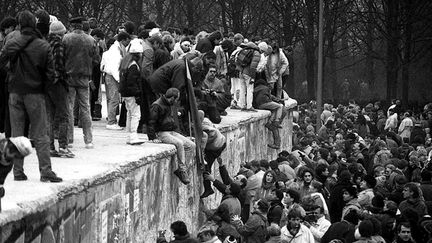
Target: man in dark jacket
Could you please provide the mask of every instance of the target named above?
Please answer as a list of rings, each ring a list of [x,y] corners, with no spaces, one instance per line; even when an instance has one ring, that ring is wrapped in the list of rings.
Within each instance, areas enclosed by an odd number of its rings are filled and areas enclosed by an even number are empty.
[[[198,240],[191,237],[187,229],[187,228],[186,224],[182,221],[176,221],[172,223],[170,227],[175,239],[169,242],[172,243],[199,243],[199,241]]]
[[[276,97],[272,96],[270,88],[268,86],[266,81],[262,79],[258,79],[256,82],[256,85],[253,92],[253,106],[259,109],[270,110],[271,112],[271,116],[269,120],[265,126],[272,131],[274,139],[274,143],[267,145],[271,148],[277,149],[280,148],[280,137],[279,133],[278,128],[280,128],[283,105],[274,101],[280,101]]]
[[[85,146],[89,149],[93,148],[92,123],[90,112],[90,99],[89,84],[92,77],[92,68],[99,63],[100,57],[97,50],[96,41],[82,30],[83,26],[82,24],[83,20],[81,17],[72,18],[70,22],[74,29],[71,33],[66,34],[63,38],[63,42],[65,47],[65,66],[69,87],[69,127],[68,131],[70,140],[69,143],[73,143],[73,128],[74,122],[73,111],[76,98],[78,100],[79,112],[83,130]]]
[[[331,225],[321,239],[321,243],[328,243],[334,239],[337,239],[342,240],[345,242],[353,242],[357,239],[355,239],[355,235],[356,225],[358,224],[359,218],[356,211],[352,210],[345,216],[341,222],[337,222]]]
[[[176,124],[173,112],[173,106],[180,98],[180,93],[178,89],[174,88],[169,88],[164,95],[163,95],[150,106],[150,118],[148,132],[148,136],[149,140],[156,140],[157,137],[161,142],[175,145],[177,150],[178,162],[178,169],[173,173],[180,178],[182,183],[186,184],[190,183],[186,169],[186,152],[195,151],[195,143],[177,132],[178,128],[177,124]]]
[[[262,199],[257,201],[254,205],[254,209],[252,213],[247,222],[243,224],[239,216],[233,217],[233,223],[239,232],[244,238],[246,243],[261,243],[265,242],[266,238],[266,229],[268,225],[267,219],[266,215],[269,208],[269,205],[267,201]]]
[[[53,58],[50,52],[50,45],[38,35],[36,31],[36,20],[34,15],[28,11],[24,11],[19,14],[18,21],[21,27],[21,33],[18,37],[7,42],[0,54],[0,67],[10,60],[11,68],[14,72],[8,87],[10,93],[9,100],[9,105],[12,133],[12,137],[23,136],[25,127],[25,116],[29,118],[31,125],[30,127],[32,136],[36,149],[39,162],[39,168],[41,175],[40,180],[44,182],[48,181],[53,182],[61,182],[62,178],[58,177],[51,169],[51,164],[49,148],[49,139],[46,128],[47,126],[47,118],[44,93],[44,87],[52,83],[54,79],[54,73]],[[27,180],[27,176],[24,173],[23,167],[24,159],[18,158],[14,160],[14,167],[13,171],[15,180]]]
[[[219,45],[223,38],[223,37],[221,33],[222,32],[217,31],[213,32],[207,37],[200,39],[197,44],[195,49],[200,52],[204,54],[208,53],[213,52],[215,46],[218,45]]]

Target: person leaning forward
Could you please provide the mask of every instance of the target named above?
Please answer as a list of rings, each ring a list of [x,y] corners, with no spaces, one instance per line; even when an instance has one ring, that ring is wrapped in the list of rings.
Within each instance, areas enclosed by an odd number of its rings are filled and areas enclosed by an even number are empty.
[[[169,88],[164,95],[163,95],[152,104],[150,108],[150,118],[148,132],[148,136],[149,140],[157,141],[156,138],[160,140],[161,142],[175,145],[177,150],[178,164],[178,169],[173,173],[180,179],[182,183],[186,184],[186,185],[190,183],[186,169],[186,152],[195,151],[195,143],[177,132],[178,126],[175,121],[173,110],[173,106],[180,98],[180,91],[175,88]]]

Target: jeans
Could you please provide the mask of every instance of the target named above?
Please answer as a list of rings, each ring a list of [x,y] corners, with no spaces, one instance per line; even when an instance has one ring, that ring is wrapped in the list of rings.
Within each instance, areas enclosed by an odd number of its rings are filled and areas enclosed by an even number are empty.
[[[242,108],[250,109],[252,108],[253,94],[254,84],[250,83],[252,79],[249,75],[242,73],[240,75],[240,94],[239,101],[238,105]]]
[[[195,152],[195,150],[196,146],[194,142],[180,134],[174,131],[162,131],[158,133],[158,139],[162,141],[164,143],[176,145],[175,146],[177,150],[178,163],[178,167],[181,171],[182,170],[186,171],[186,164],[185,166],[186,158],[186,153],[192,152],[191,151]]]
[[[132,134],[136,134],[139,123],[140,118],[141,116],[140,107],[136,102],[136,98],[134,97],[124,97],[125,105],[127,110],[126,127],[126,131]]]
[[[233,78],[235,77],[231,78],[231,88],[230,92],[233,97],[234,101],[238,104],[239,103],[240,83],[240,78]]]
[[[28,94],[20,95],[22,94],[11,93],[9,96],[9,104],[12,134],[12,137],[24,136],[25,126],[25,119],[27,115],[31,123],[30,130],[31,137],[34,142],[39,163],[39,168],[41,176],[49,175],[52,172],[49,147],[49,140],[47,128],[47,117],[45,101],[45,94]],[[17,159],[14,159],[14,165],[13,172],[16,177],[24,173],[23,165],[24,163],[24,158]]]
[[[108,119],[108,125],[110,125],[117,124],[116,115],[119,106],[120,100],[119,88],[119,84],[114,78],[112,75],[106,74],[105,80],[106,94],[107,103]]]
[[[75,100],[76,98],[78,103],[79,109],[79,116],[81,123],[84,135],[84,140],[85,144],[92,143],[93,139],[92,134],[92,124],[90,112],[89,95],[89,88],[69,87],[69,93],[68,97],[69,107],[69,114],[72,114],[74,108]],[[69,117],[68,138],[70,144],[73,140],[74,116],[70,115]]]
[[[258,109],[269,110],[271,111],[271,115],[270,120],[273,121],[279,121],[281,118],[282,117],[283,105],[279,103],[275,102],[272,101],[272,102],[265,103],[260,105],[258,108]]]
[[[46,103],[48,118],[48,134],[50,138],[50,145],[51,149],[55,149],[54,142],[54,125],[55,121],[58,121],[58,139],[60,148],[67,148],[68,142],[68,125],[69,119],[68,96],[68,91],[65,85],[60,83],[56,83],[56,84],[47,89]]]

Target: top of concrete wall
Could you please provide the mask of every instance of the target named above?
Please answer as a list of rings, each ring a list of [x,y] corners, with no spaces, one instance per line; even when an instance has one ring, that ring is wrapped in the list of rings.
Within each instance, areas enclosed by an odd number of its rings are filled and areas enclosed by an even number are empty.
[[[39,181],[38,163],[35,152],[25,159],[24,168],[29,180],[20,182],[14,181],[12,172],[8,177],[5,183],[6,194],[2,201],[2,211],[0,215],[0,226],[23,218],[29,214],[40,212],[52,206],[63,198],[77,194],[92,186],[110,181],[146,164],[154,161],[158,158],[170,156],[175,154],[175,147],[171,145],[147,143],[139,146],[130,146],[125,144],[127,133],[123,131],[117,131],[105,130],[103,121],[94,124],[93,133],[95,148],[91,150],[85,150],[83,141],[79,137],[83,130],[75,128],[75,142],[72,150],[77,156],[73,159],[52,158],[52,167],[57,174],[65,180],[61,183],[43,183]],[[236,129],[243,124],[252,123],[258,120],[264,119],[270,115],[269,111],[248,112],[241,112],[237,110],[228,110],[228,116],[223,117],[221,124],[215,125],[223,132],[228,132]],[[142,135],[144,139],[147,135]]]

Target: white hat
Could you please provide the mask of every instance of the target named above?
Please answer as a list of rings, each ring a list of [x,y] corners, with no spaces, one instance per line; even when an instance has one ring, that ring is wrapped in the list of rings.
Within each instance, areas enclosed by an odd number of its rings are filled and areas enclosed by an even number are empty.
[[[28,155],[32,152],[33,149],[31,143],[29,139],[23,136],[18,136],[20,137],[12,137],[8,139],[16,146],[16,147],[22,156],[24,156],[24,157]]]
[[[151,29],[151,31],[149,33],[150,38],[152,36],[157,35],[161,36],[160,28],[155,28]]]
[[[258,45],[258,47],[261,51],[265,53],[267,52],[269,48],[266,42],[260,42]]]
[[[137,38],[132,40],[131,40],[129,45],[128,52],[131,53],[143,53],[143,49],[142,40]]]

